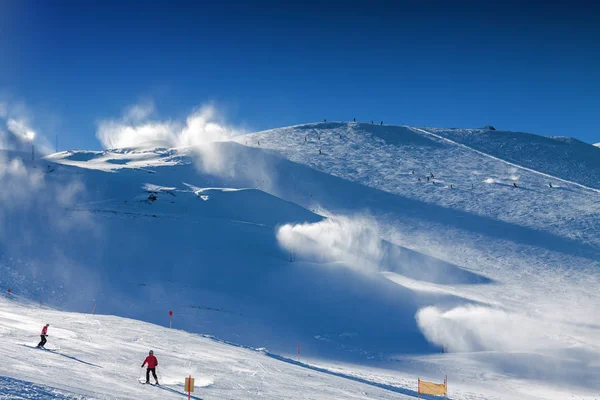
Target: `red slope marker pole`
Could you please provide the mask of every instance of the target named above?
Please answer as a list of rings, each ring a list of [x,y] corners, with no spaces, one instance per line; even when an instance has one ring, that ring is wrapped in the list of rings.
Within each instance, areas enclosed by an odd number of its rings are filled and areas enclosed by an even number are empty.
[[[189,381],[188,388],[188,400],[192,399],[191,398],[191,375],[189,375],[189,378],[188,383]]]

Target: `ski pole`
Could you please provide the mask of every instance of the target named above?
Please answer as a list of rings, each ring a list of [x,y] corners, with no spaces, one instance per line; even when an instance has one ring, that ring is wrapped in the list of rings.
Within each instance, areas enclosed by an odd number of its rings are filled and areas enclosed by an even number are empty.
[[[140,370],[140,375],[138,379],[139,382],[142,378],[143,372],[143,365]]]
[[[156,368],[157,377],[159,378],[160,382],[163,382],[164,384],[162,377],[162,376],[159,371],[158,366]]]

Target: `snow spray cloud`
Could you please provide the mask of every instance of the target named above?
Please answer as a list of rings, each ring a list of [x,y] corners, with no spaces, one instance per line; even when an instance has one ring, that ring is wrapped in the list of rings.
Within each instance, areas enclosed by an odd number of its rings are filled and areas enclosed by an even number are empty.
[[[191,113],[184,122],[173,120],[160,121],[151,119],[156,111],[152,102],[144,102],[128,108],[120,119],[106,120],[98,122],[97,137],[105,148],[141,147],[148,146],[154,147],[161,146],[174,148],[179,147],[191,147],[216,141],[224,141],[242,133],[238,130],[226,125],[222,116],[212,104],[202,106]]]
[[[232,126],[225,122],[223,115],[211,104],[202,106],[195,110],[183,121],[153,119],[155,109],[152,102],[147,101],[128,108],[120,119],[102,121],[98,124],[97,137],[105,148],[137,147],[148,148],[159,147],[184,148],[193,159],[200,172],[232,179],[238,179],[240,184],[252,187],[259,187],[268,191],[272,189],[272,169],[264,155],[258,151],[250,152],[236,143],[226,143],[232,138],[244,133],[243,129]]]
[[[29,153],[24,153],[13,150],[0,150],[0,241],[0,285],[13,288],[14,293],[37,296],[41,291],[57,289],[61,286],[77,287],[88,293],[92,292],[94,284],[84,266],[72,260],[68,251],[71,236],[93,238],[91,234],[95,229],[86,213],[73,213],[68,211],[85,196],[85,186],[71,174],[60,174],[60,166],[46,162],[42,159],[31,160]]]
[[[46,154],[51,152],[51,148],[49,142],[32,127],[32,122],[33,118],[25,105],[21,103],[0,102],[0,149],[24,152],[31,152],[33,144],[37,153]]]
[[[49,175],[56,167],[44,161],[36,156],[35,161],[30,158],[33,144],[37,154],[51,151],[46,141],[38,131],[33,129],[31,123],[34,119],[28,108],[21,102],[0,102],[0,185],[3,189],[0,193],[0,221],[14,212],[28,215],[35,211],[46,214],[48,224],[54,229],[67,229],[71,220],[51,217],[58,214],[54,208],[64,209],[74,203],[76,198],[85,191],[83,185],[78,181],[71,178],[62,179],[46,179],[50,176],[56,178],[56,174]],[[20,227],[9,227],[5,224],[0,224],[0,240],[4,238],[5,234],[11,228],[11,236],[15,237],[14,231]]]
[[[24,161],[17,153],[4,152],[0,151],[0,186],[4,188],[0,193],[0,240],[4,240],[9,236],[15,237],[20,228],[24,228],[23,224],[13,225],[7,225],[3,219],[19,214],[23,217],[36,215],[43,220],[44,225],[56,230],[64,231],[69,229],[75,224],[81,225],[86,219],[62,218],[64,210],[72,206],[84,195],[85,189],[81,182],[72,178],[48,180],[47,175],[53,173],[55,166],[41,162]]]
[[[487,307],[469,305],[458,307],[445,311],[433,306],[420,309],[416,316],[419,327],[429,340],[451,352],[500,351],[532,351],[552,347],[551,338],[545,334],[551,332],[551,327],[543,322],[521,315]]]
[[[449,268],[447,264],[442,261],[405,248],[400,247],[381,239],[382,227],[372,218],[365,216],[332,216],[319,222],[294,225],[287,224],[278,229],[277,238],[281,247],[287,251],[293,252],[304,259],[325,262],[339,261],[355,269],[365,271],[390,271],[412,279],[438,283],[453,282],[466,282],[470,277],[459,276],[462,271]]]
[[[523,379],[544,380],[553,384],[562,383],[568,386],[577,381],[581,385],[598,390],[597,372],[591,366],[590,361],[598,359],[598,350],[592,346],[582,346],[583,342],[576,337],[581,333],[585,336],[591,333],[586,327],[574,328],[584,330],[574,334],[572,324],[561,324],[555,321],[542,320],[517,313],[484,307],[471,305],[458,307],[443,311],[437,307],[426,307],[417,312],[417,323],[428,340],[442,347],[449,352],[468,352],[470,358],[487,365],[483,368],[497,371],[502,374],[517,375]]]
[[[288,251],[296,253],[298,257],[309,261],[328,262],[340,261],[354,269],[365,271],[378,271],[383,255],[382,244],[378,232],[378,226],[374,221],[366,217],[357,217],[333,216],[316,223],[308,223],[293,225],[288,224],[279,228],[277,232],[277,239],[281,247]]]

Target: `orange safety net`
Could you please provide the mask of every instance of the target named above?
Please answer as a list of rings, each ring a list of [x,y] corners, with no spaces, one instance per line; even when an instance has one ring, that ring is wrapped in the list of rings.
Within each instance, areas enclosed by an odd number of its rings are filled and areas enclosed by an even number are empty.
[[[419,390],[418,390],[420,394],[443,395],[447,394],[446,393],[446,385],[444,384],[439,384],[420,380],[419,383]]]

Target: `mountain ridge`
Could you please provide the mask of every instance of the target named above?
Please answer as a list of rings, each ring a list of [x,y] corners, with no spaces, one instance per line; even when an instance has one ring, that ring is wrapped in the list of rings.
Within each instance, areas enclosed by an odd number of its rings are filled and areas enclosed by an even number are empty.
[[[360,370],[378,368],[377,378],[411,391],[410,377],[423,370],[445,371],[460,388],[451,398],[467,400],[473,391],[502,398],[539,398],[526,392],[540,381],[551,386],[557,400],[580,378],[576,391],[591,393],[598,388],[587,360],[597,357],[598,340],[588,318],[597,310],[600,260],[600,206],[596,189],[507,161],[482,151],[492,145],[480,141],[494,134],[333,122],[274,129],[189,148],[129,148],[98,151],[67,151],[34,161],[8,154],[9,166],[1,176],[3,206],[0,210],[0,232],[0,287],[11,287],[14,293],[70,311],[107,313],[163,325],[173,309],[178,328],[248,347],[264,348],[284,358],[294,358],[298,341],[302,342],[305,362],[334,372],[337,366],[360,376]],[[578,173],[563,157],[549,158],[546,150],[527,161],[568,175]],[[573,371],[567,381],[556,372],[566,368]],[[479,370],[494,375],[495,379],[482,379]],[[518,137],[517,143],[538,138],[529,136]],[[201,389],[208,399],[213,389]],[[575,142],[559,140],[566,147]],[[12,374],[15,379],[32,377]]]

